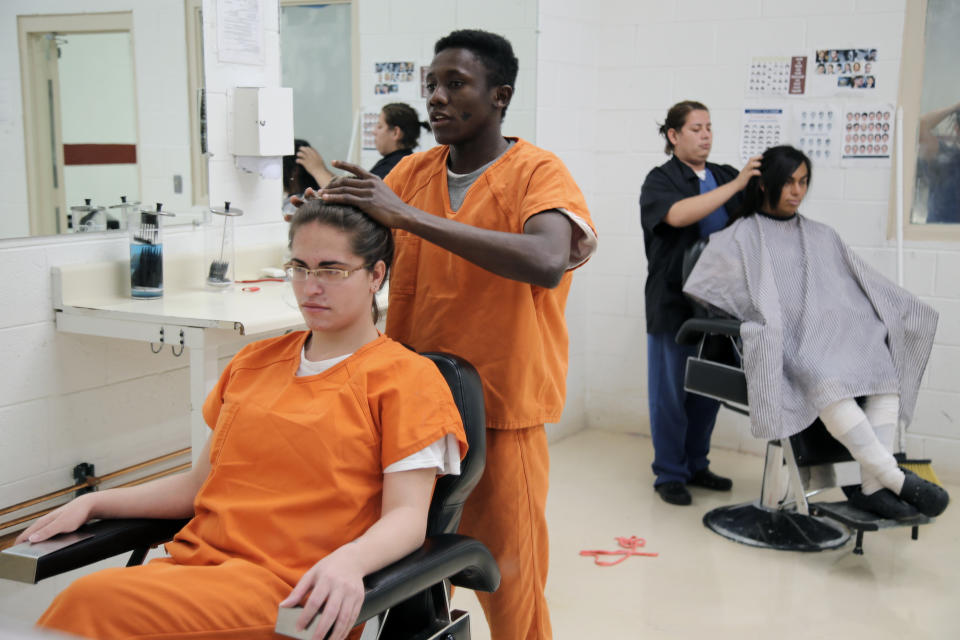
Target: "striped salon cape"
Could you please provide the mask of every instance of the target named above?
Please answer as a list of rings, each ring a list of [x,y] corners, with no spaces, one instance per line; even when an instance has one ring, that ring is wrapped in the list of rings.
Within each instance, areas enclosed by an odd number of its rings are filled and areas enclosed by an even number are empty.
[[[742,321],[743,362],[747,383],[753,436],[765,439],[789,437],[810,425],[825,406],[844,398],[891,392],[900,394],[900,422],[906,427],[912,419],[921,380],[933,344],[938,315],[933,308],[883,277],[846,246],[831,227],[798,215],[795,221],[777,221],[754,214],[713,235],[685,284],[684,292],[702,303]],[[861,300],[851,299],[864,294],[876,315],[859,324],[845,321],[842,311],[850,309],[847,319],[858,317],[857,311],[870,308]],[[775,270],[785,268],[781,254],[792,252],[801,257],[791,278]],[[882,349],[863,349],[863,334],[875,336],[882,345],[884,327],[889,359]],[[781,232],[786,228],[769,226],[789,224],[794,231],[792,236]],[[790,296],[789,305],[781,304],[781,296]],[[884,375],[892,359],[893,375]],[[803,312],[794,312],[799,303]],[[883,327],[875,327],[878,318]]]

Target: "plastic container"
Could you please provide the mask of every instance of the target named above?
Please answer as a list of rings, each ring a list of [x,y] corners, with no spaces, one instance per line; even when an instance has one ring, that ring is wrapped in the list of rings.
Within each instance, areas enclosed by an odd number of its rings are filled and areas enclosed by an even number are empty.
[[[162,211],[162,204],[157,202],[155,210],[132,210],[128,225],[130,254],[131,294],[133,298],[155,298],[163,295],[163,218],[175,214]]]
[[[108,230],[125,228],[125,226],[131,219],[132,214],[138,211],[141,203],[139,201],[135,202],[127,202],[127,196],[120,196],[120,202],[108,207],[106,225]]]
[[[101,206],[93,206],[90,198],[86,198],[83,205],[79,205],[70,207],[71,212],[68,217],[68,231],[71,231],[70,227],[79,232],[90,232],[103,231],[107,229],[106,222],[107,217],[105,208]]]
[[[230,207],[230,201],[225,203],[223,208],[211,208],[211,220],[205,231],[205,282],[207,287],[213,289],[224,289],[233,284],[235,271],[235,219],[243,214],[242,210]]]

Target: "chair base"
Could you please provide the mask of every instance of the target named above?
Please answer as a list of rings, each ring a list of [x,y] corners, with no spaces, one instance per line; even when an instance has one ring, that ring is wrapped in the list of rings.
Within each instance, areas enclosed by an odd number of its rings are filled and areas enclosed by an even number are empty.
[[[778,550],[813,552],[837,548],[845,544],[850,538],[849,531],[824,519],[788,511],[766,509],[757,502],[715,508],[704,515],[703,522],[706,527],[726,538],[747,545]]]

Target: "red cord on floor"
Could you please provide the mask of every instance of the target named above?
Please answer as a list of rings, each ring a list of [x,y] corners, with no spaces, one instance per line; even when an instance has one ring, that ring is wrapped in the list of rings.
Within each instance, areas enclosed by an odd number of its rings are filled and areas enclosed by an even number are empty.
[[[580,556],[593,556],[596,565],[606,567],[616,565],[624,561],[631,556],[658,557],[659,553],[637,551],[637,549],[644,547],[646,543],[645,539],[632,536],[628,538],[624,537],[619,537],[615,538],[622,549],[609,551],[603,550],[584,550],[580,551]],[[615,561],[601,561],[600,556],[622,556]]]

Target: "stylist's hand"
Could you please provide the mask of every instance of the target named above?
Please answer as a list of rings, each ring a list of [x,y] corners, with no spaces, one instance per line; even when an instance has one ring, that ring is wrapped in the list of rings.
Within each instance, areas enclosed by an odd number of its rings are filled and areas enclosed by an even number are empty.
[[[334,176],[327,166],[323,157],[314,148],[307,146],[302,146],[297,150],[296,159],[296,163],[302,166],[317,180],[318,184],[323,185],[327,184]]]
[[[26,541],[33,543],[44,541],[58,534],[74,531],[90,519],[91,507],[90,501],[94,494],[87,494],[77,498],[45,515],[37,520],[29,527],[19,534],[15,542],[20,543]]]
[[[344,640],[355,624],[364,599],[364,587],[358,562],[351,557],[352,545],[348,544],[341,547],[317,563],[305,573],[288,597],[280,603],[280,607],[292,607],[300,603],[309,592],[309,596],[303,604],[303,610],[296,623],[297,631],[305,629],[315,615],[322,608],[313,639],[322,640],[332,627],[330,640]]]
[[[761,174],[760,169],[762,156],[757,156],[751,157],[742,169],[735,180],[737,182],[738,190],[744,189],[751,178]]]
[[[322,189],[319,195],[325,202],[351,205],[357,207],[388,228],[402,227],[404,220],[404,213],[410,208],[379,177],[356,165],[342,161],[334,161],[334,167],[350,172],[354,176],[340,177],[334,185]]]

